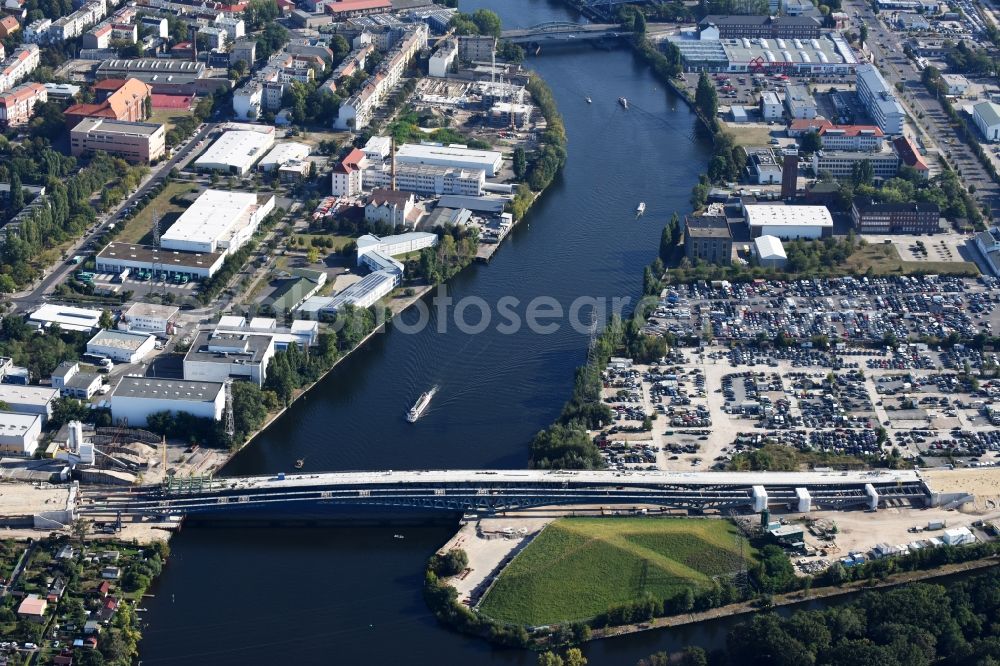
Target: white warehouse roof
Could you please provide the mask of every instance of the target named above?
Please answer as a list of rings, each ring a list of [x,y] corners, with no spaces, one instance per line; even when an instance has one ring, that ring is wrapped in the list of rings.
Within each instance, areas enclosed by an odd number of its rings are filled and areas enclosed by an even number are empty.
[[[232,173],[243,174],[249,171],[257,161],[261,159],[265,153],[274,143],[274,138],[273,134],[251,131],[241,130],[237,131],[226,131],[201,155],[194,161],[195,168],[221,170]]]
[[[806,226],[833,227],[833,222],[829,210],[824,206],[794,206],[759,204],[752,204],[745,207],[746,220],[749,227]]]
[[[762,260],[768,260],[787,259],[781,240],[774,236],[768,235],[762,235],[754,240],[755,247],[758,257]]]
[[[88,332],[97,327],[102,312],[98,310],[61,305],[45,304],[40,307],[29,316],[29,321],[46,327],[53,324],[57,324],[64,330]]]
[[[286,142],[275,145],[259,163],[258,168],[265,171],[269,171],[293,161],[304,160],[309,156],[311,148],[307,144],[296,142]]]
[[[258,206],[257,194],[251,193],[214,190],[209,189],[203,192],[198,198],[161,236],[161,246],[168,249],[189,250],[188,243],[196,243],[205,245],[212,252],[218,251],[218,242],[232,237],[238,229],[250,223],[250,219]]]
[[[499,171],[502,160],[502,153],[498,151],[471,149],[463,146],[432,144],[403,144],[397,151],[396,158],[399,163],[449,165],[483,169],[489,177]]]

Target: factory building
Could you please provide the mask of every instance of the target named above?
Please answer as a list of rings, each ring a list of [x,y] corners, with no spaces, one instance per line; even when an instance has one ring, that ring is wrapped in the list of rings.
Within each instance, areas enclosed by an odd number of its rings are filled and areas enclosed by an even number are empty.
[[[91,332],[98,327],[102,312],[98,310],[53,304],[44,304],[29,315],[28,323],[39,329],[46,329],[55,323],[63,330],[82,332]]]
[[[160,241],[161,249],[200,253],[213,253],[228,254],[236,251],[250,240],[264,218],[275,208],[275,198],[271,195],[262,195],[263,202],[253,193],[213,190],[203,192],[194,203],[189,206],[175,223],[162,234]]]
[[[425,165],[403,164],[396,167],[396,189],[431,196],[450,195],[481,196],[485,182],[485,172],[481,169],[464,169],[452,167]],[[368,167],[362,173],[362,181],[364,189],[389,189],[392,184],[392,170],[390,165],[381,164]]]
[[[147,333],[131,332],[109,329],[98,332],[87,344],[87,352],[96,356],[109,358],[113,361],[121,363],[137,363],[153,351],[155,346],[155,337]]]
[[[82,400],[88,400],[95,395],[102,385],[101,374],[89,372],[82,372],[78,362],[64,361],[53,372],[50,378],[52,388],[58,389],[62,397],[70,397]]]
[[[819,37],[821,33],[821,25],[815,18],[804,16],[731,15],[708,15],[697,24],[703,39],[738,38],[755,38],[810,39]]]
[[[775,184],[782,181],[782,166],[780,160],[769,147],[745,147],[747,165],[746,167],[750,181],[755,184]]]
[[[794,206],[763,204],[752,204],[744,206],[745,219],[752,238],[763,236],[772,236],[785,240],[802,238],[813,239],[831,235],[833,228],[833,221],[829,211],[825,206]]]
[[[289,163],[303,161],[309,156],[311,149],[309,145],[297,142],[284,142],[276,145],[265,155],[257,165],[258,170],[265,172],[270,172],[276,170]]]
[[[109,399],[113,420],[118,421],[124,419],[131,427],[146,427],[148,417],[152,414],[167,411],[175,413],[184,412],[196,417],[211,419],[217,421],[221,420],[225,406],[225,396],[224,383],[212,382],[125,376],[120,379]]]
[[[700,260],[715,264],[729,265],[732,259],[732,235],[725,216],[719,215],[688,215],[685,219],[684,244],[685,256],[692,261]]]
[[[6,411],[0,411],[0,454],[29,457],[35,454],[41,434],[42,419],[39,415],[14,413]]]
[[[0,387],[0,403],[5,404],[5,411],[20,414],[35,415],[39,416],[44,424],[52,415],[53,403],[59,396],[59,390],[47,387],[15,385],[3,383]]]

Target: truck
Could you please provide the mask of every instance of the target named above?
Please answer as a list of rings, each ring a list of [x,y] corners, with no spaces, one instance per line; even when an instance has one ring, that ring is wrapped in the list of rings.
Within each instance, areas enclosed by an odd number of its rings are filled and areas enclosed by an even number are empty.
[[[116,276],[117,280],[123,284],[129,276],[132,269],[125,267],[121,273]]]
[[[944,520],[932,520],[927,523],[927,530],[939,530],[943,529],[947,526],[947,522]]]

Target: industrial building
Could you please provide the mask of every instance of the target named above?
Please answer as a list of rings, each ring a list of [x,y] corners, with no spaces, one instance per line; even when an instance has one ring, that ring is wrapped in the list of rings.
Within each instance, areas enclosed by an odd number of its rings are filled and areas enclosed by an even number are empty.
[[[0,453],[10,455],[29,457],[35,453],[41,435],[42,419],[39,415],[15,413],[7,411],[0,411]]]
[[[375,264],[371,263],[376,254],[386,258],[418,251],[424,248],[436,246],[438,241],[438,236],[432,233],[420,232],[410,232],[397,235],[379,237],[368,233],[357,240],[357,255],[358,265],[366,265],[374,270],[382,270],[382,259]]]
[[[453,167],[411,164],[402,164],[396,166],[395,185],[397,190],[435,196],[450,195],[481,196],[485,182],[485,172],[481,169],[465,169]],[[392,185],[393,177],[391,165],[380,164],[367,167],[362,173],[362,185],[364,189],[389,189]]]
[[[844,38],[835,32],[808,39],[792,38],[711,38],[712,31],[706,30],[697,38],[689,33],[666,38],[679,49],[685,71],[712,71],[734,73],[782,73],[799,75],[840,74],[853,73],[859,61]]]
[[[172,334],[174,319],[179,311],[179,307],[174,306],[137,302],[131,305],[122,315],[118,324],[119,328],[128,331],[137,331],[158,334]]]
[[[856,231],[863,234],[885,234],[894,233],[913,234],[936,233],[940,231],[940,209],[936,204],[920,202],[880,203],[860,197],[855,197],[852,204],[851,215]]]
[[[137,363],[154,350],[156,340],[153,334],[106,329],[98,332],[87,344],[87,352],[96,356],[105,357],[119,363]]]
[[[983,101],[974,105],[972,110],[974,122],[979,129],[985,139],[990,142],[995,142],[1000,141],[1000,105],[990,101]]]
[[[183,362],[183,372],[185,380],[216,382],[222,382],[228,378],[243,379],[262,387],[267,375],[267,367],[275,352],[274,340],[269,336],[258,334],[217,333],[212,331],[200,331],[185,356]]]
[[[804,120],[814,119],[817,115],[817,106],[815,101],[805,86],[799,85],[786,85],[785,92],[784,104],[790,118]]]
[[[782,168],[781,163],[773,151],[767,147],[745,147],[747,167],[746,167],[750,182],[757,184],[775,184],[782,181]]]
[[[276,145],[265,155],[257,165],[258,170],[265,172],[271,172],[291,162],[301,161],[306,159],[310,155],[311,147],[307,144],[296,142],[284,142]]]
[[[946,86],[948,95],[953,96],[960,97],[964,96],[969,86],[969,82],[967,78],[960,74],[948,73],[940,75]]]
[[[126,420],[130,427],[146,427],[148,417],[152,414],[167,411],[175,413],[184,412],[196,417],[211,419],[217,421],[221,420],[225,405],[224,383],[212,382],[125,376],[120,379],[109,399],[113,420]]]
[[[484,170],[486,177],[495,177],[501,169],[502,161],[502,153],[498,151],[473,149],[458,145],[426,144],[403,144],[397,151],[396,158],[397,164],[423,164],[473,170]]]
[[[886,135],[895,136],[902,134],[905,113],[893,90],[887,83],[876,67],[871,64],[865,63],[857,66],[856,87],[858,97],[878,126]]]
[[[828,173],[838,180],[844,180],[852,178],[855,163],[866,161],[871,164],[876,180],[883,180],[897,176],[900,161],[898,155],[888,146],[884,146],[882,150],[874,152],[830,151],[826,150],[818,151],[813,154],[812,164],[813,172],[818,175],[824,172]]]
[[[974,238],[974,243],[989,266],[994,276],[1000,276],[1000,228],[994,226],[987,230],[977,233]]]
[[[40,329],[45,329],[56,323],[62,330],[82,332],[91,332],[98,327],[102,312],[98,310],[53,304],[44,304],[29,315],[28,323]]]
[[[53,372],[50,378],[52,388],[58,389],[62,397],[70,397],[82,400],[89,400],[99,390],[103,383],[100,374],[89,372],[82,372],[79,363],[70,361],[63,361]]]
[[[104,118],[84,118],[70,132],[72,156],[77,156],[102,151],[112,155],[119,156],[132,163],[152,163],[163,157],[166,148],[165,139],[165,126],[161,124],[117,121]]]
[[[780,270],[785,267],[787,260],[787,256],[780,239],[774,236],[768,235],[764,235],[754,239],[752,252],[758,263],[762,267]]]
[[[684,243],[685,255],[691,261],[699,260],[717,264],[729,265],[732,259],[732,235],[725,216],[719,215],[688,215],[685,219]]]
[[[44,423],[52,416],[53,403],[59,396],[58,389],[36,386],[11,385],[13,384],[0,384],[0,403],[5,404],[5,411],[21,414],[39,415]]]
[[[250,240],[264,218],[274,209],[275,199],[273,195],[262,195],[263,202],[253,193],[213,190],[209,189],[203,192],[161,236],[160,243],[162,249],[190,252],[229,254],[237,250]]]
[[[111,242],[95,256],[96,272],[120,275],[127,269],[131,272],[147,273],[152,279],[170,279],[181,277],[191,280],[201,280],[209,278],[222,267],[226,254],[219,252],[193,252],[172,250],[154,246]]]
[[[744,206],[746,221],[752,238],[768,235],[784,240],[801,238],[814,239],[831,235],[833,228],[833,221],[829,211],[825,206],[794,206],[763,204],[752,204]]]
[[[265,127],[265,131],[245,130],[227,130],[202,154],[194,162],[194,167],[199,170],[212,171],[221,171],[228,174],[243,176],[251,171],[255,163],[262,159],[267,152],[274,144],[274,127]]]

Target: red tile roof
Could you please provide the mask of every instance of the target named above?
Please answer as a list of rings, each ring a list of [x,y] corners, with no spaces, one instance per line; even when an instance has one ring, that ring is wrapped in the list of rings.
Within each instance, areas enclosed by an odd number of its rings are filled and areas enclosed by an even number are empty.
[[[862,133],[870,133],[876,136],[884,136],[883,132],[878,126],[864,125],[833,125],[822,127],[819,132],[821,136],[830,131],[837,131],[841,133],[845,136],[856,136]]]
[[[909,138],[905,137],[898,137],[893,143],[897,153],[904,164],[919,171],[928,171],[929,168],[926,162],[920,154],[917,148]]]

